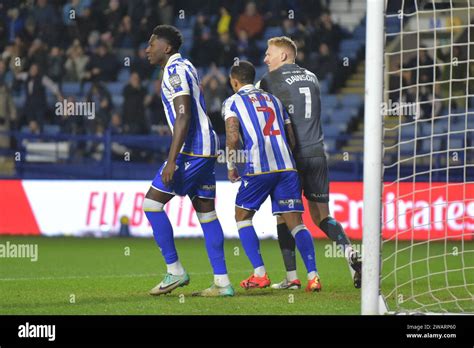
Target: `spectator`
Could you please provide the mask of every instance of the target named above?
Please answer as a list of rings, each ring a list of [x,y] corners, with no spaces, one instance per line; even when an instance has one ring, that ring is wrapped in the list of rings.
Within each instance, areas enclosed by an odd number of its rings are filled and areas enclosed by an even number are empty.
[[[130,68],[132,72],[137,72],[139,76],[142,81],[147,81],[152,78],[153,73],[155,69],[149,62],[147,58],[146,51],[147,44],[141,44],[136,54],[132,60]]]
[[[257,12],[257,8],[255,2],[249,2],[245,8],[245,12],[239,16],[235,28],[235,32],[238,36],[242,30],[246,31],[249,39],[258,38],[262,34],[264,27],[264,21],[262,16]]]
[[[47,76],[43,75],[38,65],[34,63],[30,67],[28,72],[24,72],[16,74],[16,79],[25,82],[26,96],[26,100],[24,110],[23,109],[27,121],[36,120],[39,124],[43,124],[45,119],[45,114],[48,108],[46,93],[46,89],[48,89],[57,97],[58,101],[62,101],[63,98],[57,85]]]
[[[60,48],[56,47],[52,47],[48,61],[48,66],[47,75],[56,83],[60,86],[62,85],[62,81],[64,74],[64,56],[63,52]]]
[[[106,45],[101,43],[96,50],[95,54],[91,58],[87,66],[86,71],[87,69],[86,76],[89,80],[96,81],[116,81],[118,71],[120,66],[114,55],[108,52]]]
[[[223,6],[221,6],[219,10],[220,15],[217,21],[217,30],[216,30],[219,36],[221,36],[225,34],[229,34],[230,30],[230,26],[232,18],[227,8]]]
[[[39,39],[35,39],[30,47],[28,51],[27,57],[28,65],[37,64],[41,71],[47,71],[48,65],[48,55],[47,46]]]
[[[17,112],[16,107],[13,100],[11,92],[4,79],[6,72],[7,67],[4,61],[0,60],[0,132],[7,132],[12,129],[17,118]],[[0,149],[5,149],[10,147],[10,137],[6,135],[0,135]],[[4,156],[3,158],[0,153],[0,162],[4,161]]]
[[[123,106],[123,124],[125,132],[131,134],[142,134],[147,133],[145,115],[145,110],[144,101],[146,93],[145,88],[141,86],[140,76],[135,72],[130,75],[129,83],[124,87],[123,94],[124,99]]]
[[[22,32],[25,24],[23,19],[20,17],[20,13],[19,9],[15,7],[16,8],[12,8],[7,11],[7,16],[8,18],[6,22],[7,27],[8,39],[9,42],[13,42],[18,35]]]
[[[340,43],[344,36],[344,34],[340,26],[332,22],[331,16],[328,11],[324,11],[320,17],[318,22],[317,29],[315,32],[315,36],[314,41],[318,44],[323,43],[327,44],[331,52],[335,53],[338,52]]]
[[[120,1],[118,0],[110,0],[108,9],[105,12],[105,31],[109,31],[110,32],[115,36],[115,35],[118,31],[119,24],[121,23],[121,19],[123,14],[122,8],[120,6]]]
[[[171,1],[165,0],[159,0],[158,7],[158,20],[160,24],[165,24],[172,25],[174,20],[173,7],[170,2]]]
[[[240,59],[245,59],[251,62],[256,65],[260,65],[259,58],[259,51],[254,42],[248,38],[247,32],[245,30],[241,30],[238,34],[237,48],[237,52]]]
[[[96,81],[92,85],[89,91],[86,96],[86,101],[95,103],[95,118],[93,123],[89,122],[89,126],[85,128],[88,133],[91,132],[97,123],[104,125],[108,124],[111,117],[111,112],[113,107],[110,94],[105,85],[100,82]]]
[[[319,47],[319,53],[313,65],[311,62],[313,60],[308,60],[304,63],[307,68],[312,71],[317,75],[318,79],[322,80],[326,78],[330,73],[332,76],[337,68],[337,59],[334,55],[329,49],[328,44],[322,43]],[[298,55],[302,54],[304,58],[305,52],[302,50],[298,51]]]
[[[202,38],[202,34],[204,31],[208,32],[212,31],[211,30],[208,19],[201,11],[200,13],[198,13],[196,17],[196,21],[193,28],[193,38],[194,46],[197,46],[197,44]]]
[[[147,121],[152,131],[157,133],[161,136],[171,135],[171,132],[169,128],[167,123],[165,111],[163,105],[161,95],[161,80],[155,80],[153,84],[153,93],[146,96],[145,99],[146,115]]]
[[[210,72],[203,78],[202,82],[207,112],[217,133],[221,134],[225,134],[225,126],[221,116],[222,106],[227,94],[226,88],[227,82],[226,76],[220,72],[218,68],[214,65],[210,70]]]
[[[217,53],[219,44],[217,43],[211,35],[210,29],[206,28],[202,30],[199,40],[195,41],[190,54],[193,62],[196,66],[201,67],[206,67],[213,63],[217,62]]]
[[[121,134],[123,133],[122,120],[120,115],[118,112],[114,112],[116,113],[113,113],[111,118],[110,125],[111,134],[114,135]]]
[[[220,34],[219,45],[217,60],[217,64],[226,68],[231,66],[234,62],[234,58],[237,57],[237,47],[235,43],[228,32]]]
[[[64,78],[68,81],[72,81],[76,82],[83,81],[86,77],[86,67],[89,61],[89,56],[85,55],[82,46],[77,38],[73,43],[71,47],[67,51],[67,55],[68,57],[65,63],[66,77]]]
[[[58,30],[59,18],[61,17],[56,12],[52,5],[48,4],[48,0],[37,0],[36,6],[34,7],[32,12],[36,25],[37,32],[36,36],[51,45],[59,44],[60,30]]]
[[[136,46],[136,40],[133,33],[132,28],[132,22],[130,16],[124,16],[121,21],[120,25],[118,29],[118,34],[116,37],[116,47],[123,49],[134,49]]]

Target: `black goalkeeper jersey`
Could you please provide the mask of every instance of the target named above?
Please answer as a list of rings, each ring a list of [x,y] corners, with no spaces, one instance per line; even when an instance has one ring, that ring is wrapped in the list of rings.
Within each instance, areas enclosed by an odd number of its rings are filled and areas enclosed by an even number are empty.
[[[296,143],[295,155],[299,157],[303,157],[324,156],[323,134],[321,123],[321,112],[320,89],[318,80],[315,74],[295,64],[286,64],[271,72],[266,73],[260,82],[257,86],[279,98],[287,110],[292,122],[296,138]]]

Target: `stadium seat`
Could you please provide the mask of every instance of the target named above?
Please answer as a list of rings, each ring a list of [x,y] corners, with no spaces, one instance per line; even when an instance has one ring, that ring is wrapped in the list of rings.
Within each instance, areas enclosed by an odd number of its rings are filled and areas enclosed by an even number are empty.
[[[406,139],[399,143],[399,145],[400,155],[406,155],[411,156],[414,154],[416,141],[413,139]]]
[[[280,36],[284,35],[282,30],[281,27],[268,27],[265,31],[263,37],[263,39],[266,43],[268,40],[269,39],[273,37]]]
[[[118,82],[127,82],[129,80],[130,76],[130,70],[127,68],[122,68],[119,73],[117,78]]]
[[[434,121],[433,130],[434,134],[446,133],[444,132],[446,132],[448,128],[448,124],[449,120],[448,118],[441,118]]]
[[[80,83],[78,82],[64,82],[62,86],[62,92],[64,96],[78,96],[80,93]]]
[[[400,126],[400,139],[403,140],[407,140],[414,139],[415,137],[415,125],[413,124],[405,124]]]
[[[47,135],[55,135],[60,134],[61,130],[60,126],[59,125],[45,124],[43,127],[43,133]]]
[[[321,98],[321,105],[323,109],[330,108],[330,107],[335,108],[339,106],[339,99],[337,95],[333,95],[327,94],[329,95],[322,95]]]
[[[328,125],[323,127],[323,131],[324,135],[330,138],[337,137],[341,132],[339,128],[335,127],[332,125]]]
[[[124,100],[124,97],[120,94],[112,94],[112,101],[114,108],[121,108]]]
[[[113,96],[116,95],[122,95],[123,89],[124,88],[126,84],[122,82],[111,82],[107,84],[107,85],[109,93]]]
[[[325,133],[324,144],[326,145],[327,151],[331,152],[336,150],[336,143],[337,139],[332,137],[326,137],[326,135]]]
[[[265,66],[258,66],[260,67],[256,67],[256,81],[259,81],[268,70],[269,69]]]
[[[345,106],[351,107],[355,107],[357,108],[362,104],[363,100],[361,95],[357,94],[347,94],[343,96],[342,100],[342,104]]]
[[[341,123],[339,122],[346,123],[346,125],[353,116],[352,110],[344,108],[345,109],[338,109],[334,111],[330,119],[331,123]]]

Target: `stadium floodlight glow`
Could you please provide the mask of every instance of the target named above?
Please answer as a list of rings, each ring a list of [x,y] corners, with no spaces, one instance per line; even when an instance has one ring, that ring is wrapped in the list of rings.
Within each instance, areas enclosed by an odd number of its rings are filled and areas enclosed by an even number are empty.
[[[474,3],[470,1],[401,1],[401,7],[397,12],[392,9],[384,14],[384,8],[389,2],[367,0],[366,70],[364,144],[364,184],[362,314],[415,314],[461,314],[474,313],[474,89],[474,60],[471,49],[474,12]]]

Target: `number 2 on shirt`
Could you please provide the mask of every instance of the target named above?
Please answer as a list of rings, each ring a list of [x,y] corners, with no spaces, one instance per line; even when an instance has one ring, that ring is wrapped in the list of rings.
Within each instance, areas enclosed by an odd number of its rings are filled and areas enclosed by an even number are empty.
[[[271,129],[272,125],[276,118],[273,109],[267,106],[260,106],[255,109],[260,112],[267,113],[269,114],[268,119],[263,130],[263,134],[266,136],[275,135],[279,135],[281,134],[280,130],[273,130]]]

